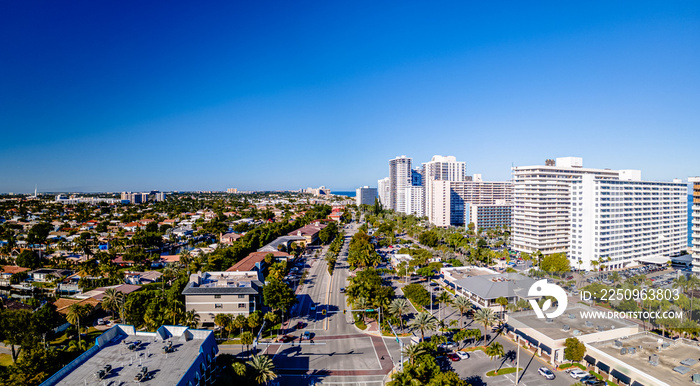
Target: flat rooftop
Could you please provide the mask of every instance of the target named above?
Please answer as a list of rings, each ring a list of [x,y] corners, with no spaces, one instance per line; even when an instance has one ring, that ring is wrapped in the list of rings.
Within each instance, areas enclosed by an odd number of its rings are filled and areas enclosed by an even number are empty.
[[[212,332],[205,330],[193,330],[178,326],[163,326],[156,332],[136,332],[132,326],[117,325],[103,334],[105,343],[95,349],[94,353],[66,374],[57,382],[46,383],[41,385],[103,385],[123,385],[134,384],[136,375],[141,372],[143,367],[147,367],[150,378],[139,384],[146,385],[177,385],[198,357],[202,346],[216,346]],[[113,370],[101,381],[95,374],[106,365],[111,365]],[[173,351],[166,354],[162,348],[172,342]],[[128,345],[137,341],[143,342],[137,348],[130,350]]]
[[[581,313],[601,311],[585,305],[576,304],[568,306],[564,314],[554,319],[539,319],[536,315],[534,311],[524,311],[508,314],[507,319],[507,324],[517,329],[531,328],[536,330],[554,340],[567,339],[565,338],[575,337],[623,328],[636,327],[639,325],[623,319],[590,319],[582,317]]]
[[[615,345],[615,340],[611,340],[591,343],[591,346],[659,380],[671,385],[692,385],[691,379],[693,374],[700,373],[700,348],[697,344],[693,344],[689,341],[664,339],[657,335],[644,333],[630,336],[626,339],[620,339],[623,348],[635,348],[635,353],[622,355],[621,348]],[[679,366],[684,366],[690,370],[684,375],[673,370]],[[650,364],[649,359],[654,354],[658,355],[658,365],[654,366]],[[667,343],[668,347],[663,347],[662,343]],[[689,359],[692,361],[680,363]],[[611,365],[613,363],[605,363]]]
[[[499,273],[490,269],[472,266],[467,266],[465,267],[447,267],[441,269],[442,273],[450,275],[455,281],[463,279],[469,277],[487,275],[493,275]]]

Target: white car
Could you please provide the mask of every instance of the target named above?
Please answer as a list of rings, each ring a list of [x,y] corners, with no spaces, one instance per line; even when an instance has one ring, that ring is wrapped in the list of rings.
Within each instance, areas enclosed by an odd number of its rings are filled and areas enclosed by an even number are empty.
[[[580,369],[575,369],[571,371],[570,370],[569,374],[572,378],[577,379],[581,378],[585,376],[589,375],[589,373]]]
[[[456,353],[460,358],[461,359],[469,359],[470,356],[468,352],[460,351],[456,351]]]
[[[542,367],[538,369],[538,373],[545,378],[549,380],[551,380],[555,379],[555,376],[553,372],[547,368],[546,367]]]

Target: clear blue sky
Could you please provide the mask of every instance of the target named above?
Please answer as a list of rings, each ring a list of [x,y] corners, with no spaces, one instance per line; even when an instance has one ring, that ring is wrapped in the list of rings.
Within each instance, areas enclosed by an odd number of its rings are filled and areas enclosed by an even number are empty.
[[[414,158],[414,163],[427,162],[433,154],[452,155],[467,163],[468,174],[480,173],[488,180],[508,180],[511,165],[532,165],[556,156],[581,156],[585,166],[642,170],[644,179],[666,180],[700,174],[700,2],[629,1],[572,2],[437,2],[241,1],[237,2],[49,1],[5,1],[0,16],[0,192],[30,192],[37,183],[40,191],[79,191],[247,189],[293,189],[323,185],[339,191],[370,184],[388,175],[388,159],[404,154]]]

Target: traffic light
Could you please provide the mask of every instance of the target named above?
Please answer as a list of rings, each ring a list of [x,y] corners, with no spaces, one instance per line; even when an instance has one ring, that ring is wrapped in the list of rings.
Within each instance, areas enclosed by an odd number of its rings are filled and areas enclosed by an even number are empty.
[[[344,309],[343,312],[345,315],[347,310],[345,309]]]
[[[322,315],[324,315],[325,317],[326,313],[326,309],[323,309],[322,311]]]

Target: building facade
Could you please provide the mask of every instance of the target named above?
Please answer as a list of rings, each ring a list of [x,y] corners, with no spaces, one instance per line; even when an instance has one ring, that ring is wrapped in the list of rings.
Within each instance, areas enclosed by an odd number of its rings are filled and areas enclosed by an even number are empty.
[[[571,225],[569,212],[571,208],[571,183],[586,174],[592,174],[601,178],[615,180],[619,179],[619,171],[583,168],[583,160],[574,156],[545,161],[545,165],[516,167],[512,168],[513,176],[513,210],[511,230],[511,247],[518,251],[532,253],[539,250],[544,254],[566,252],[569,246]]]
[[[244,272],[235,272],[204,272],[190,275],[190,279],[182,293],[185,297],[185,304],[187,312],[193,310],[200,316],[200,325],[204,327],[213,327],[216,314],[229,314],[246,316],[260,308],[263,283],[259,279],[259,273],[254,271]]]
[[[389,198],[390,192],[390,181],[389,177],[385,177],[385,178],[378,180],[378,184],[377,193],[379,200],[383,207],[390,208]]]
[[[414,215],[418,217],[424,217],[424,191],[422,186],[410,186],[406,188],[406,214]]]
[[[437,226],[445,227],[452,226],[464,226],[470,222],[470,205],[493,205],[508,206],[512,201],[512,183],[508,181],[504,182],[482,182],[479,174],[472,179],[465,181],[445,181],[435,180],[430,183],[429,188],[431,199],[430,210],[427,214],[430,222]],[[497,222],[496,218],[490,220],[482,217],[484,222]],[[487,215],[489,211],[481,211],[482,215]],[[492,212],[498,215],[498,210]]]
[[[483,205],[475,204],[467,204],[466,206],[468,213],[469,222],[474,224],[476,230],[485,229],[491,229],[500,227],[504,229],[511,227],[512,204],[504,204],[487,204]]]
[[[611,180],[587,174],[572,182],[570,215],[571,223],[570,234],[569,257],[571,266],[587,270],[596,269],[598,265],[604,265],[611,269],[618,269],[637,264],[639,259],[662,256],[667,257],[676,256],[687,247],[687,185],[679,180],[672,182],[661,182],[641,181],[641,173],[632,173],[621,171],[622,180]]]
[[[403,155],[389,161],[390,172],[389,181],[389,208],[397,212],[406,213],[406,191],[409,186],[411,186],[412,170],[412,158]]]
[[[371,188],[367,186],[356,188],[356,205],[359,206],[364,204],[367,205],[374,205],[377,197],[377,188]]]
[[[466,172],[466,162],[458,162],[454,156],[448,156],[434,155],[429,163],[422,163],[422,185],[424,188],[424,212],[430,217],[429,213],[434,212],[440,213],[433,206],[435,203],[433,196],[434,189],[432,185],[434,181],[464,181]]]
[[[689,182],[693,183],[692,204],[692,253],[693,259],[692,268],[694,275],[700,275],[700,177],[689,178]]]

